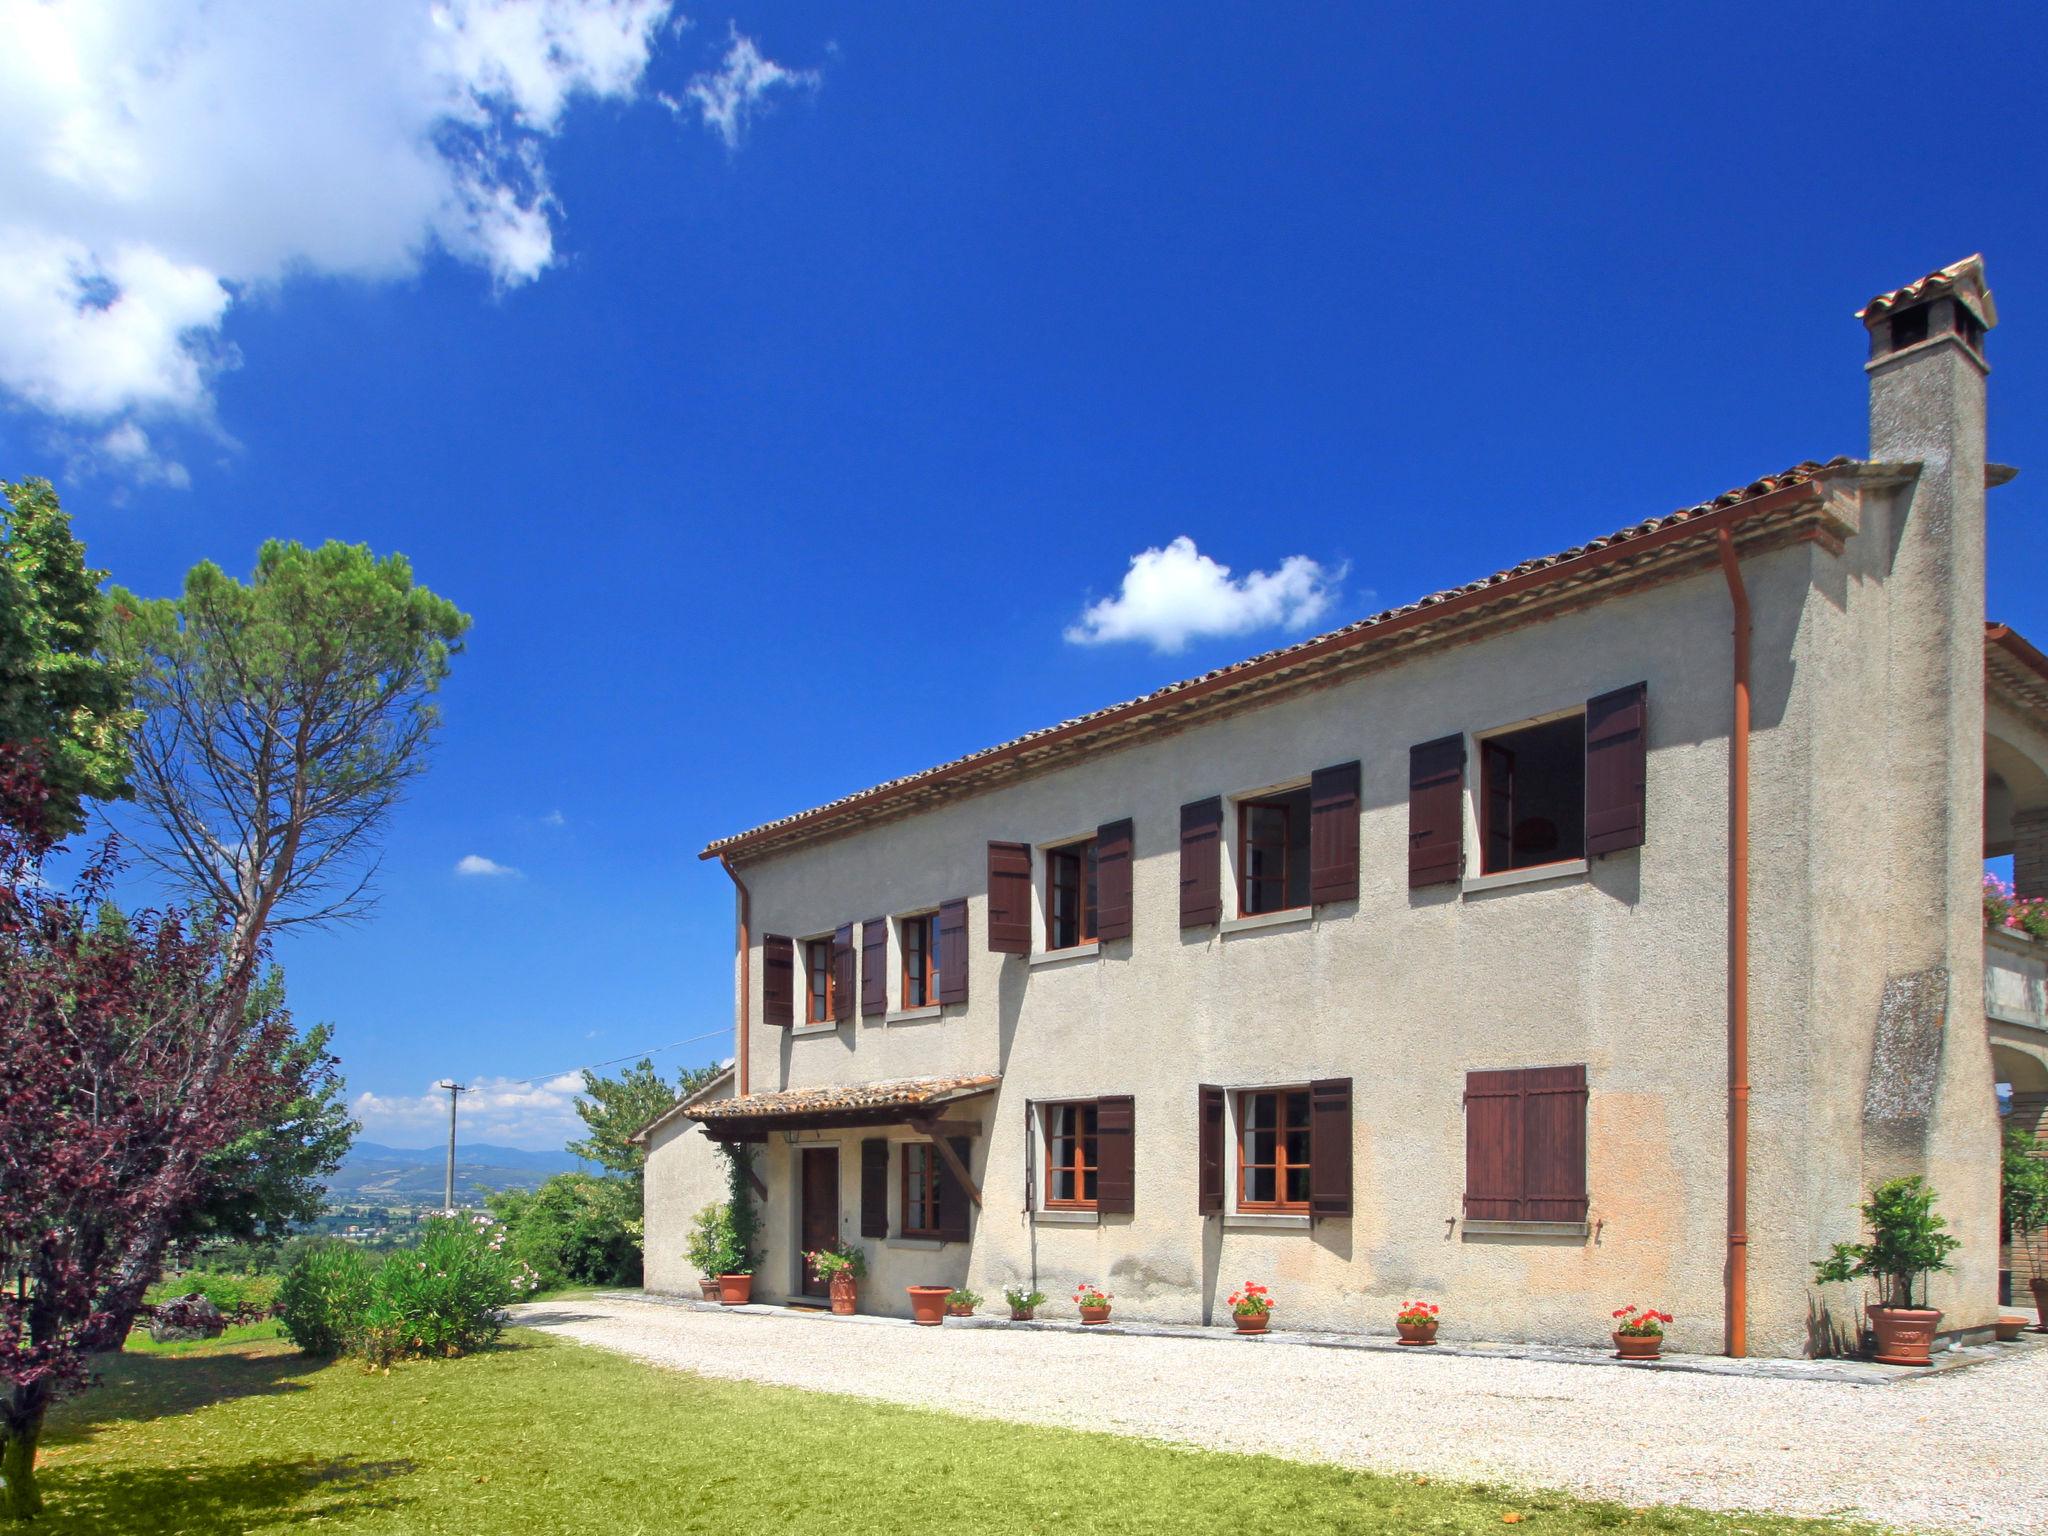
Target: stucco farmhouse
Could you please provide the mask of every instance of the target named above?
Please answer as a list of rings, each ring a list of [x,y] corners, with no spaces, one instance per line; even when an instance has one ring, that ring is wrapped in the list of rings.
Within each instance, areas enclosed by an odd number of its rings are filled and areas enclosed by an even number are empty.
[[[1998,1308],[1999,1083],[2033,1124],[2048,1100],[2048,1024],[2037,945],[1984,929],[1982,859],[2015,849],[2022,893],[2048,894],[2048,659],[1985,616],[1986,493],[2013,473],[1985,460],[1986,338],[1997,316],[1977,257],[1868,303],[1869,456],[1804,463],[1699,504],[710,845],[737,885],[736,1060],[732,1076],[647,1127],[646,1275],[652,1289],[696,1290],[682,1254],[691,1216],[722,1187],[708,1169],[714,1141],[752,1145],[763,1233],[755,1299],[823,1296],[801,1255],[839,1237],[866,1249],[865,1308],[905,1314],[908,1284],[1108,1288],[1120,1319],[1226,1322],[1225,1296],[1247,1275],[1274,1287],[1276,1326],[1382,1331],[1409,1296],[1440,1301],[1444,1336],[1593,1342],[1622,1301],[1664,1307],[1674,1349],[1800,1356],[1852,1339],[1864,1297],[1812,1283],[1812,1261],[1858,1233],[1858,1204],[1881,1178],[1924,1173],[1965,1247],[1931,1293],[1950,1334],[1987,1333]]]

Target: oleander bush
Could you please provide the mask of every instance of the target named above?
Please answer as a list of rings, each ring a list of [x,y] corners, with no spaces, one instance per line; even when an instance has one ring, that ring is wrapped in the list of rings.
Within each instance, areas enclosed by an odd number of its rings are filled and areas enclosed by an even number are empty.
[[[329,1359],[344,1352],[351,1329],[367,1301],[373,1266],[362,1250],[341,1241],[327,1241],[306,1247],[287,1270],[279,1286],[278,1302],[281,1330],[303,1353]]]

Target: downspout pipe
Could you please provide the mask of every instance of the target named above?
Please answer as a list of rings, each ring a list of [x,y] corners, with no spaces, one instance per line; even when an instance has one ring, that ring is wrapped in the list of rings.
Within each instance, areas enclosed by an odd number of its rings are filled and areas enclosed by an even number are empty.
[[[736,1064],[736,1094],[743,1097],[750,1092],[749,1058],[750,1054],[751,949],[750,931],[751,901],[749,888],[736,871],[729,856],[721,855],[720,862],[736,888],[736,917],[737,985],[738,1000],[735,1060]]]
[[[1749,1115],[1749,805],[1752,613],[1730,530],[1724,527],[1717,534],[1719,556],[1733,607],[1733,724],[1730,748],[1728,1026],[1728,1076],[1729,1110],[1725,1354],[1736,1359],[1747,1355]]]

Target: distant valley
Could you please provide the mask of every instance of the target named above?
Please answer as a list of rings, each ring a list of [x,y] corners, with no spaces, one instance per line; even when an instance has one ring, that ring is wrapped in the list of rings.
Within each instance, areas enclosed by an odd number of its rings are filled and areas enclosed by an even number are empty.
[[[444,1192],[446,1146],[415,1149],[397,1148],[370,1142],[357,1142],[328,1184],[329,1202],[404,1205],[437,1204]],[[535,1151],[494,1145],[458,1143],[455,1176],[458,1203],[472,1203],[462,1198],[480,1186],[491,1191],[533,1188],[554,1174],[575,1171],[602,1171],[563,1150]]]

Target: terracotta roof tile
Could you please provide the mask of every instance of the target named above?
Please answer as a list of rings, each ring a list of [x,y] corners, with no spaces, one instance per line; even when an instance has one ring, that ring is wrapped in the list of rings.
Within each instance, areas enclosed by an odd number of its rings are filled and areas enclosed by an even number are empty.
[[[1807,461],[1724,492],[1710,500],[1629,526],[1561,552],[1536,557],[1461,586],[1443,590],[1326,632],[1031,732],[912,774],[896,778],[711,842],[699,856],[709,859],[796,822],[887,797],[981,760],[1140,706],[1167,701],[1190,688],[1280,661],[1296,653],[1352,637],[1367,639],[1374,630],[1422,611],[1599,551],[1618,550],[1635,541],[1728,507],[1812,481],[1826,473],[1855,465],[1857,461],[1839,455],[1825,462]]]
[[[727,1123],[765,1118],[918,1108],[937,1105],[987,1092],[1001,1083],[998,1074],[969,1075],[888,1080],[861,1084],[785,1090],[685,1105],[684,1115],[703,1122]]]
[[[1856,315],[1861,320],[1883,315],[1895,309],[1961,291],[1973,306],[1981,309],[1980,317],[1987,326],[1996,325],[1996,315],[1990,291],[1984,280],[1984,263],[1981,255],[1973,255],[1929,274],[1899,289],[1873,297]]]

